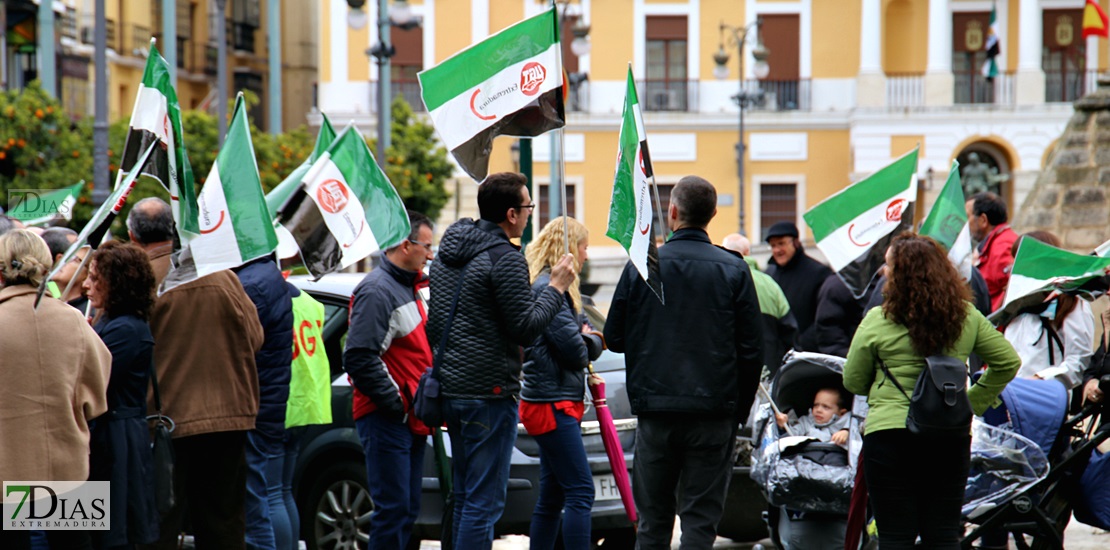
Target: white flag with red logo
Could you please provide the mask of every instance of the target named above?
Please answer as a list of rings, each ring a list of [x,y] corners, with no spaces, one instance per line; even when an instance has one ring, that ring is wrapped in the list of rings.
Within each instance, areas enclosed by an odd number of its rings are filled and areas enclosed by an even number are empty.
[[[903,231],[912,228],[914,203],[917,191],[916,171],[918,151],[917,148],[866,178],[849,186],[815,206],[804,214],[804,219],[813,232],[817,246],[856,298],[862,297],[879,269],[885,262],[885,253],[890,242]]]
[[[362,135],[352,126],[348,126],[316,161],[302,179],[302,186],[291,196],[279,218],[280,223],[293,235],[306,268],[316,277],[351,266],[376,251],[394,246],[409,236],[410,230],[407,211],[398,193],[375,161]]]
[[[534,137],[565,125],[563,75],[557,17],[554,8],[517,23],[458,53],[432,68],[419,73],[422,99],[440,137],[464,170],[479,183],[486,177],[493,139],[499,135]]]

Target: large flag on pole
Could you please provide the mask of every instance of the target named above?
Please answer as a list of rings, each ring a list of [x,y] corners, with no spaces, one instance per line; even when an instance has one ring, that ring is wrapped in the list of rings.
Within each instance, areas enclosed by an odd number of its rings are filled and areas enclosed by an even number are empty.
[[[410,230],[407,211],[398,193],[375,161],[362,135],[352,126],[348,126],[339,135],[324,154],[314,163],[303,179],[303,186],[290,197],[280,217],[281,224],[292,234],[300,251],[305,267],[316,277],[350,266],[374,252],[394,246],[408,237]]]
[[[313,164],[327,149],[335,139],[336,133],[327,116],[322,113],[322,124],[316,140],[314,148],[309,157],[266,195],[266,203],[270,213],[274,220],[274,226],[279,242],[277,250],[278,256],[283,259],[296,256],[298,252],[296,243],[292,236],[278,221],[279,216],[286,202],[300,186],[303,178]]]
[[[72,211],[85,184],[84,179],[76,184],[68,187],[45,193],[24,193],[20,202],[6,213],[9,217],[17,219],[27,225],[37,225],[46,224],[60,217],[68,221],[72,219]]]
[[[46,289],[47,283],[73,259],[81,248],[85,246],[97,248],[107,233],[112,223],[121,210],[134,186],[139,171],[133,171],[126,175],[102,204],[98,208],[79,233],[77,238],[66,251],[61,259],[56,262],[47,277],[45,277],[36,297],[36,305]],[[146,162],[158,145],[151,142],[137,158],[139,164]]]
[[[159,181],[168,190],[173,215],[181,241],[186,242],[198,233],[195,187],[191,169],[188,165],[182,131],[181,112],[176,92],[172,85],[169,65],[159,53],[152,38],[149,53],[131,117],[128,136],[122,154],[118,179],[134,171],[138,171]],[[143,163],[138,162],[139,154],[144,151],[150,143],[159,143],[160,147]]]
[[[619,138],[619,148],[610,210],[606,235],[617,241],[623,246],[640,275],[660,300],[665,302],[659,270],[659,261],[652,229],[652,206],[650,190],[653,176],[646,135],[631,68],[629,68],[627,80],[626,95]]]
[[[1007,323],[1024,308],[1042,303],[1056,292],[1080,295],[1089,300],[1099,296],[1106,290],[1101,280],[1110,268],[1110,258],[1093,255],[1081,255],[1054,247],[1031,238],[1022,238],[1011,269],[1011,274],[1002,306],[988,318],[998,326]]]
[[[267,208],[256,162],[243,96],[241,92],[237,97],[231,121],[224,141],[197,200],[199,213],[198,228],[200,233],[186,245],[190,250],[197,278],[222,270],[236,267],[271,253],[278,246],[271,215]]]
[[[901,232],[911,228],[917,188],[916,173],[918,148],[910,152],[868,177],[829,197],[805,213],[803,217],[813,232],[818,247],[856,298],[862,297],[879,268],[884,263],[886,250],[891,240]]]
[[[534,137],[565,125],[561,54],[556,12],[554,8],[509,27],[458,53],[433,68],[418,73],[423,101],[439,135],[460,165],[471,177],[480,182],[486,177],[493,139],[499,135]]]
[[[972,267],[972,245],[963,191],[958,168],[958,162],[953,161],[948,178],[937,199],[921,227],[920,234],[934,239],[948,250],[948,257],[957,268],[964,280],[970,280]]]

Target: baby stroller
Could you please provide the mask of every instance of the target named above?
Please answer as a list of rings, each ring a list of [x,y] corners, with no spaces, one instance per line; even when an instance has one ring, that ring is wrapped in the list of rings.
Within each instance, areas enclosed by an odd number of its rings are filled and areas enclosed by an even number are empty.
[[[823,388],[836,388],[845,394],[842,378],[844,358],[814,353],[793,352],[784,357],[784,362],[770,380],[770,390],[762,392],[753,427],[755,446],[753,451],[751,476],[761,488],[770,505],[766,515],[771,538],[778,549],[788,548],[792,530],[804,534],[808,547],[829,546],[838,542],[843,546],[843,528],[823,529],[831,524],[842,524],[847,514],[862,441],[862,420],[867,408],[866,400],[856,397],[849,406],[849,437],[847,449],[836,444],[820,442],[802,435],[790,436],[775,421],[775,408],[784,414],[794,411],[799,416],[807,414],[817,391]],[[818,544],[818,538],[827,534],[839,539],[824,541],[830,544]]]
[[[1089,404],[1076,415],[1067,416],[1068,391],[1056,381],[1014,379],[1001,394],[1003,405],[991,410],[973,425],[971,470],[965,495],[964,518],[968,525],[961,547],[969,549],[986,534],[1002,532],[1012,534],[1018,550],[1063,549],[1063,532],[1072,515],[1074,505],[1090,502],[1091,491],[1105,492],[1106,487],[1080,481],[1096,448],[1110,437],[1110,423],[1098,426],[1104,404]],[[1105,390],[1110,390],[1110,376],[1099,383]],[[1076,509],[1077,517],[1083,517],[1088,510]]]

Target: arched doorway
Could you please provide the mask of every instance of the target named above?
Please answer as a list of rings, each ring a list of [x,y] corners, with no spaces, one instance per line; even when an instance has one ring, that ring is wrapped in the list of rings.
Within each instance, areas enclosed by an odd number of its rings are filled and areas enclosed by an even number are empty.
[[[988,141],[975,141],[965,146],[957,155],[956,159],[959,163],[962,183],[964,184],[965,194],[980,189],[985,186],[988,190],[999,194],[1013,210],[1013,165],[1009,153],[999,145]],[[973,162],[976,157],[978,162]]]

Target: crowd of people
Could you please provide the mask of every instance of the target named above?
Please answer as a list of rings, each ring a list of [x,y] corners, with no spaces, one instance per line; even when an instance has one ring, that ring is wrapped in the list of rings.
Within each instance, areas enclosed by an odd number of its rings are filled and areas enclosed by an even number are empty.
[[[762,374],[773,372],[789,349],[844,356],[843,389],[868,398],[863,465],[883,548],[958,547],[960,508],[968,466],[970,436],[911,434],[906,425],[909,398],[898,389],[912,387],[928,356],[947,355],[985,367],[967,394],[976,413],[983,414],[1013,376],[1055,380],[1074,392],[1075,403],[1102,400],[1096,378],[1110,371],[1106,327],[1095,352],[1094,321],[1089,303],[1065,295],[1023,312],[1000,331],[984,318],[1001,304],[1014,254],[1023,238],[1059,245],[1051,232],[1013,233],[1001,197],[979,192],[966,202],[970,231],[979,243],[976,267],[966,281],[937,242],[908,232],[896,238],[886,252],[886,266],[863,297],[855,297],[831,269],[807,255],[793,222],[776,222],[765,235],[772,254],[764,273],[750,256],[751,241],[736,233],[715,246],[706,230],[716,213],[716,189],[702,177],[686,176],[673,189],[665,218],[670,237],[657,253],[667,301],[659,300],[630,261],[620,276],[602,333],[585,319],[578,275],[589,256],[587,227],[566,216],[547,223],[524,253],[516,244],[535,207],[522,174],[491,174],[478,189],[479,219],[460,219],[445,230],[435,254],[431,219],[411,211],[409,237],[389,249],[352,293],[343,365],[353,389],[352,414],[364,450],[369,491],[374,503],[369,549],[406,548],[420,509],[425,447],[432,431],[412,411],[424,369],[436,363],[453,461],[453,516],[443,537],[457,548],[490,548],[506,500],[510,463],[519,421],[538,444],[542,477],[530,532],[531,548],[589,548],[594,485],[580,431],[590,363],[607,347],[625,356],[629,403],[638,419],[632,486],[639,518],[637,546],[669,549],[676,516],[681,520],[683,548],[710,548],[723,512],[738,430],[748,418]],[[23,444],[0,448],[0,479],[111,480],[112,524],[108,532],[48,531],[44,541],[25,531],[0,531],[3,548],[175,548],[187,515],[198,548],[296,549],[300,529],[290,484],[304,426],[331,422],[329,365],[321,344],[305,348],[304,329],[320,338],[324,308],[285,280],[273,255],[155,294],[171,267],[175,231],[169,205],[157,198],[138,202],[126,220],[129,240],[83,249],[53,276],[52,296],[35,305],[37,289],[78,236],[64,227],[32,232],[0,220],[0,316],[10,321],[0,340],[6,355],[24,359],[2,363],[8,383],[0,391],[0,431],[28,434]],[[849,397],[840,388],[819,388],[810,410],[777,417],[780,425],[821,440],[845,445]],[[174,501],[158,514],[147,418],[152,381],[161,389],[161,414],[173,419]]]

